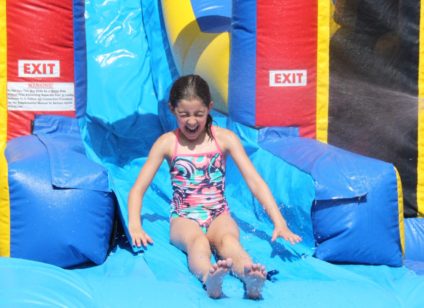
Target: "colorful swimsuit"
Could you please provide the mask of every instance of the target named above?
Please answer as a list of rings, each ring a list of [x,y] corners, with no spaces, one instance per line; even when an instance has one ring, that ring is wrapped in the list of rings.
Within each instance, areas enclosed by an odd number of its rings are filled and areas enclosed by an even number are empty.
[[[173,191],[173,198],[171,204],[171,219],[178,217],[182,217],[195,220],[206,234],[209,226],[214,219],[221,214],[229,211],[227,203],[224,196],[225,178],[225,158],[215,138],[216,150],[211,152],[196,154],[177,154],[179,139],[179,131],[177,128],[176,135],[176,142],[173,156],[170,163],[171,180]]]

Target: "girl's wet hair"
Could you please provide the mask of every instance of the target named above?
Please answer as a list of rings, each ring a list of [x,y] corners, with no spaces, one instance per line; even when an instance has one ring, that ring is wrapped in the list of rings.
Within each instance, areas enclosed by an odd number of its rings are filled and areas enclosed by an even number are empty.
[[[203,78],[198,75],[187,75],[179,78],[175,81],[170,91],[169,101],[172,108],[176,108],[180,100],[186,100],[199,99],[208,109],[211,102],[211,96],[209,87],[207,83]],[[209,137],[213,139],[211,128],[212,124],[212,118],[210,114],[208,114],[206,125],[206,131]]]

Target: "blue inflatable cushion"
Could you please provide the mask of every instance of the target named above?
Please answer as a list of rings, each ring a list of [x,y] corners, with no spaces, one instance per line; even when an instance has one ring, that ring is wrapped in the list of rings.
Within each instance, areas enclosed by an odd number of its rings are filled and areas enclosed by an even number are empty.
[[[362,156],[310,139],[278,136],[276,139],[271,137],[262,139],[261,146],[265,149],[311,175],[315,184],[315,198],[311,211],[312,221],[316,245],[315,256],[328,262],[402,266],[402,258],[398,214],[397,181],[394,166],[388,163]]]
[[[48,263],[63,267],[69,267],[88,262],[99,264],[105,260],[108,251],[114,216],[115,199],[109,188],[107,171],[86,157],[83,144],[79,135],[78,121],[72,118],[51,116],[36,117],[34,125],[34,134],[13,139],[7,144],[6,155],[8,163],[9,175],[11,240],[10,247],[12,257],[24,258]]]

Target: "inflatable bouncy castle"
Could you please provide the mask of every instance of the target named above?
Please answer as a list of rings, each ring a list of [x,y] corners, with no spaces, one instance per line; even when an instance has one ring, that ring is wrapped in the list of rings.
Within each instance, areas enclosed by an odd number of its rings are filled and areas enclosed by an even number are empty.
[[[222,304],[261,307],[420,307],[424,305],[424,242],[421,127],[423,123],[420,105],[423,79],[420,13],[424,12],[419,1],[330,0],[326,1],[238,1],[224,0],[100,1],[4,0],[0,7],[0,68],[0,307],[33,305],[81,307],[116,307],[165,306],[210,307]],[[245,300],[243,287],[238,279],[230,275],[223,280],[225,297],[219,300],[209,299],[198,280],[188,272],[186,255],[169,243],[169,206],[171,195],[169,168],[164,161],[146,193],[143,205],[143,226],[156,242],[147,248],[134,248],[128,242],[127,196],[154,141],[163,133],[175,129],[176,123],[168,108],[168,88],[178,76],[193,73],[201,75],[209,82],[215,103],[214,124],[230,129],[239,136],[251,160],[269,186],[291,229],[303,237],[302,243],[294,246],[282,240],[270,242],[273,226],[247,186],[231,158],[227,159],[226,197],[241,234],[241,243],[257,262],[264,264],[269,272],[261,301]]]

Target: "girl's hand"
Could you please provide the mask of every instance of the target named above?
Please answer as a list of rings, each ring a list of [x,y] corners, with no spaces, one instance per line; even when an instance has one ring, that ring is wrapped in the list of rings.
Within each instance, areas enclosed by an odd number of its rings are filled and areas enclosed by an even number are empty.
[[[274,242],[279,236],[292,244],[300,243],[299,242],[303,240],[302,239],[299,235],[295,234],[286,226],[275,226],[272,237],[271,241]]]
[[[133,226],[129,225],[129,230],[133,246],[140,247],[141,247],[142,244],[145,248],[149,244],[153,244],[153,241],[149,235],[143,230],[141,226]]]

